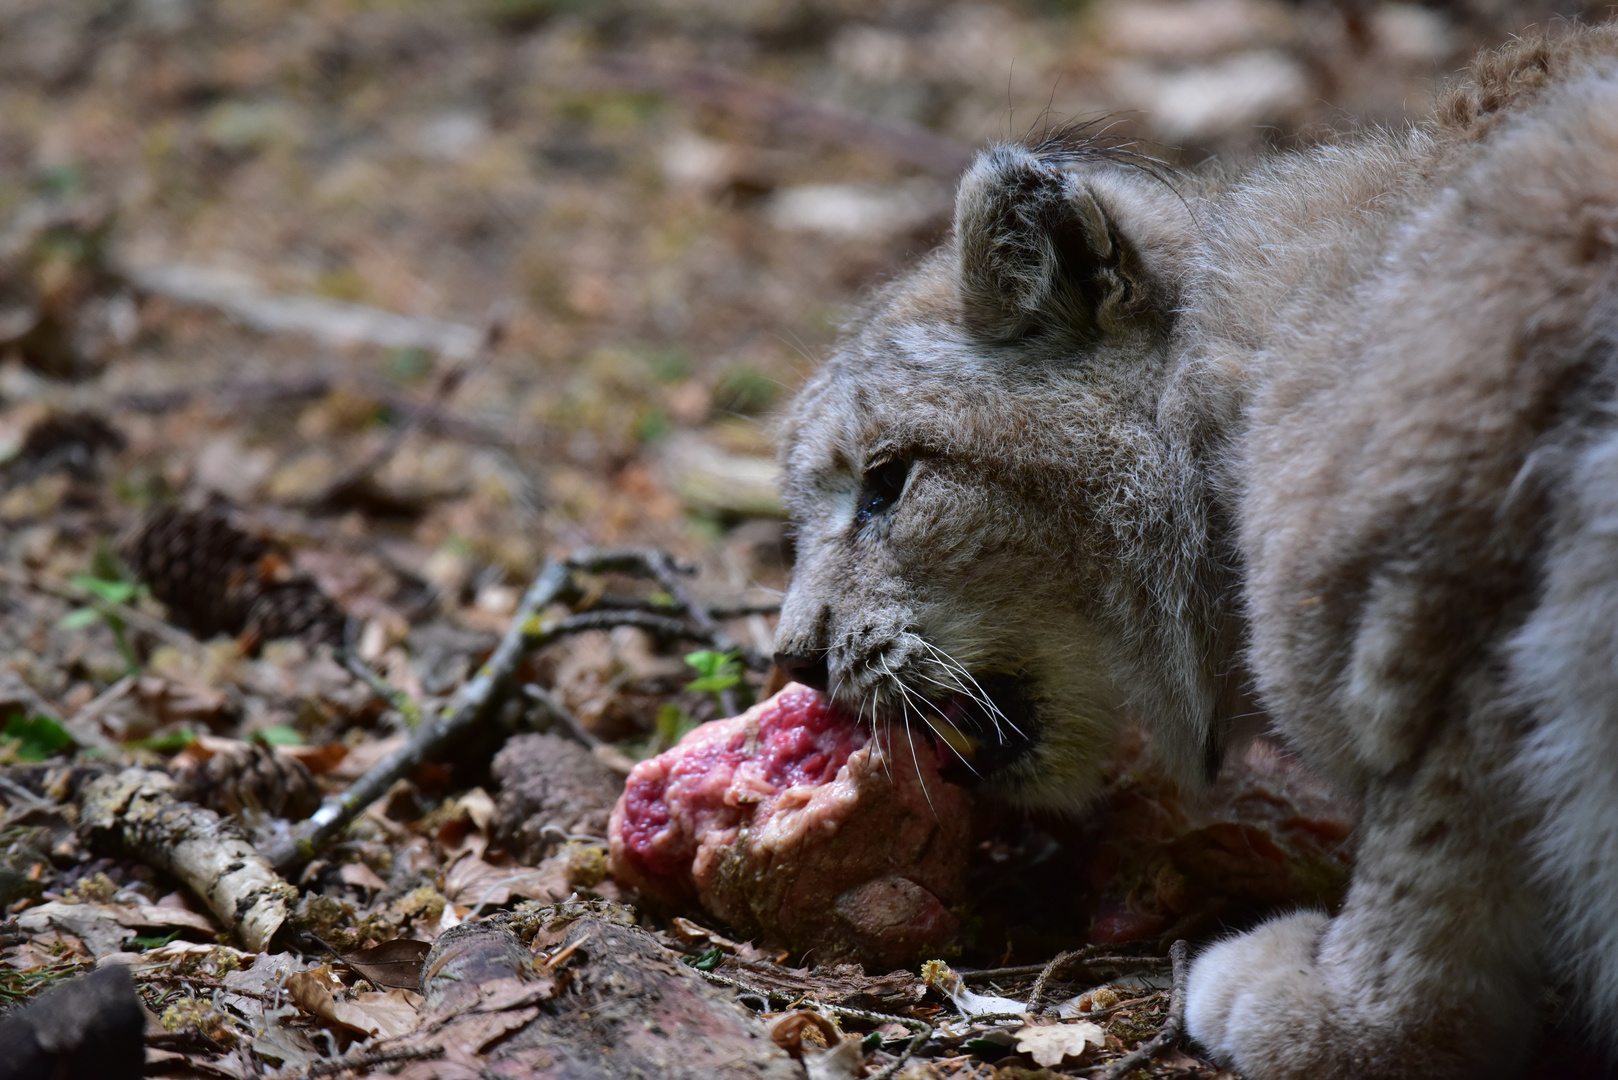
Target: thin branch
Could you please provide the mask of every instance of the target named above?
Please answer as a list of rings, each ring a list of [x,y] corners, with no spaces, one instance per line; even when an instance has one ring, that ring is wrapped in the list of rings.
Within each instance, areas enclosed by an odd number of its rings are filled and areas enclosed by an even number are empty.
[[[461,360],[476,354],[481,337],[478,328],[433,317],[403,315],[368,306],[310,296],[274,295],[246,276],[206,266],[184,263],[125,264],[121,272],[137,289],[165,297],[178,303],[214,309],[261,333],[296,332],[333,345],[366,344],[387,348],[421,348]]]
[[[573,713],[563,705],[559,699],[549,691],[534,684],[524,684],[523,691],[526,696],[539,703],[564,729],[574,739],[593,751],[597,748],[606,745],[602,740],[584,727]]]
[[[1065,951],[1050,960],[1040,972],[1026,999],[1026,1010],[1032,1016],[1041,1016],[1041,1007],[1048,984],[1058,971],[1066,967],[1073,961],[1083,959],[1080,951]]]
[[[418,727],[406,744],[376,764],[341,795],[329,797],[315,813],[266,853],[276,866],[285,869],[305,863],[396,782],[424,762],[435,759],[482,722],[505,691],[524,655],[531,649],[530,634],[536,629],[542,611],[561,596],[568,583],[568,564],[549,561],[524,595],[505,635],[478,673],[462,687],[452,708]]]
[[[625,625],[708,644],[717,649],[735,642],[687,620],[633,610],[586,612],[545,621],[543,610],[569,594],[572,571],[641,570],[654,577],[685,572],[661,551],[650,557],[646,549],[584,549],[561,562],[548,561],[522,599],[501,641],[476,675],[463,686],[450,710],[422,721],[405,745],[381,760],[340,795],[328,797],[315,814],[265,851],[271,862],[284,873],[308,861],[372,803],[384,796],[391,786],[426,761],[435,760],[484,721],[497,702],[505,698],[524,655],[570,634]],[[593,749],[598,745],[558,704],[539,698],[573,733]],[[368,676],[351,664],[349,668],[391,702],[398,693],[373,674]],[[749,650],[738,650],[752,662],[761,659]]]
[[[385,702],[403,717],[407,726],[412,729],[419,727],[423,714],[421,707],[407,692],[391,684],[362,660],[349,647],[339,650],[339,658],[345,669],[366,684],[379,699]]]
[[[1100,1080],[1119,1080],[1129,1072],[1149,1062],[1164,1050],[1180,1041],[1184,1032],[1185,992],[1187,973],[1188,943],[1182,939],[1174,942],[1169,951],[1173,974],[1168,1016],[1154,1037],[1131,1053],[1110,1063],[1098,1075]]]
[[[590,567],[579,567],[597,572],[623,572],[651,578],[674,600],[674,611],[689,618],[705,636],[684,633],[689,640],[705,641],[714,651],[738,654],[747,667],[759,672],[768,671],[772,662],[760,652],[742,645],[721,628],[707,606],[696,601],[684,584],[682,577],[695,573],[695,568],[676,562],[667,552],[652,548],[598,549]],[[739,703],[733,691],[728,689],[720,692],[720,704],[725,715],[735,715],[739,711]]]
[[[621,626],[633,626],[657,635],[687,640],[707,645],[717,651],[739,653],[744,663],[756,670],[767,670],[769,662],[758,652],[739,645],[727,635],[706,630],[679,618],[634,609],[619,609],[581,612],[545,622],[533,627],[528,639],[528,648],[535,649],[550,644],[562,637],[593,630],[608,630]]]
[[[1171,962],[1164,957],[1103,954],[1096,952],[1097,946],[1089,946],[1069,954],[1073,958],[1068,962],[1088,967],[1133,967],[1137,969],[1166,966]],[[1050,965],[1047,963],[962,971],[958,973],[963,982],[974,983],[1039,975]]]

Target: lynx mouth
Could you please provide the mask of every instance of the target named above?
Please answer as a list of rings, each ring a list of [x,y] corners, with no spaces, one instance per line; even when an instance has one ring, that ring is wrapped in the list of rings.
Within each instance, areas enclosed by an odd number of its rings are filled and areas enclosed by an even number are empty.
[[[941,774],[946,781],[971,788],[1031,751],[1037,741],[1040,723],[1030,678],[1014,675],[984,675],[975,680],[970,692],[957,692],[938,702],[922,723],[930,730],[941,762]]]

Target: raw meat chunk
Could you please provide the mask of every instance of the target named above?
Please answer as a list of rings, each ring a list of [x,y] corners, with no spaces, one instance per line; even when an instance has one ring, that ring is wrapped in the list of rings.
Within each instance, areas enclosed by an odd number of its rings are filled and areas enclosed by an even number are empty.
[[[946,945],[959,927],[948,907],[962,898],[970,829],[970,800],[963,788],[943,782],[931,740],[899,738],[903,753],[881,752],[893,735],[880,739],[811,688],[791,683],[774,697],[736,717],[702,725],[671,751],[636,766],[613,813],[609,831],[614,876],[652,901],[671,908],[694,901],[744,934],[799,950],[813,950],[814,963],[850,960],[894,966]]]

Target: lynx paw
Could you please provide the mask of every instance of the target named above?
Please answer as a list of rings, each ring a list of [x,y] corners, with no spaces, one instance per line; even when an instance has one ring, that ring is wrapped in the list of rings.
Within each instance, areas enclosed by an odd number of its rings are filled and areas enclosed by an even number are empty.
[[[1306,912],[1272,921],[1249,933],[1227,940],[1207,950],[1193,963],[1187,986],[1187,1023],[1191,1036],[1217,1060],[1262,1078],[1299,1038],[1300,1013],[1307,1015],[1321,991],[1315,960],[1316,946],[1329,918],[1321,912]]]

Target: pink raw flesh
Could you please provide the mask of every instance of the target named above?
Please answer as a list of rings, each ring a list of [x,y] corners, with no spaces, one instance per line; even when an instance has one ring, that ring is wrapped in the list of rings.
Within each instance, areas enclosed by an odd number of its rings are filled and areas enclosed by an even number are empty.
[[[704,724],[671,751],[635,766],[611,819],[610,836],[614,876],[654,901],[673,908],[695,901],[739,930],[795,948],[815,948],[821,961],[834,957],[899,964],[948,940],[958,925],[946,906],[961,898],[968,841],[969,805],[965,791],[939,779],[937,757],[925,751],[884,762],[869,731],[814,690],[794,684],[740,716]]]

